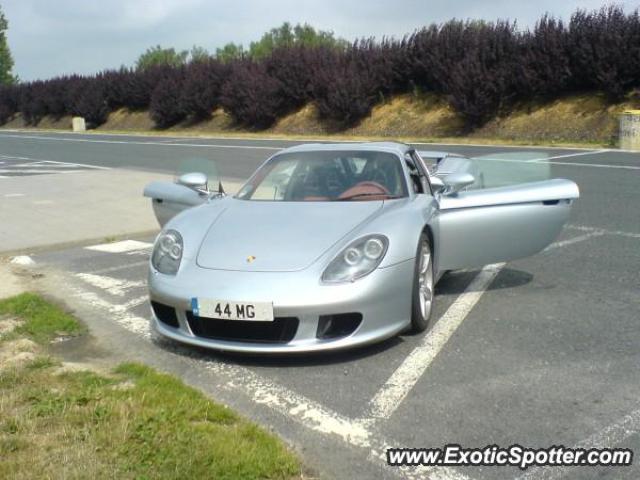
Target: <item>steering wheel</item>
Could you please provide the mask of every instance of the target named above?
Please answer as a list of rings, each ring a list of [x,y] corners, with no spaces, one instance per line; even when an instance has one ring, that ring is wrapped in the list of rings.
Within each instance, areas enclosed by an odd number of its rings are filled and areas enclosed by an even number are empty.
[[[328,171],[326,176],[325,183],[326,188],[328,193],[332,196],[334,196],[345,189],[347,184],[347,181],[341,173],[341,172],[332,169]]]
[[[390,184],[387,172],[379,168],[375,168],[371,173],[369,181],[376,183],[382,186]],[[387,192],[388,195],[388,190],[384,187]]]

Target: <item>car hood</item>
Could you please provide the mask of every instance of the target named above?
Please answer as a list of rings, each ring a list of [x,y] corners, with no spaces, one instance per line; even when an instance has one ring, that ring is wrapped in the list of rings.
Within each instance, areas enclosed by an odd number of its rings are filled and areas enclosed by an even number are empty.
[[[197,257],[197,265],[203,268],[242,271],[260,271],[269,272],[302,270],[312,263],[343,237],[382,207],[383,201],[349,202],[288,202],[250,201],[230,199],[226,208],[213,221],[201,244]]]

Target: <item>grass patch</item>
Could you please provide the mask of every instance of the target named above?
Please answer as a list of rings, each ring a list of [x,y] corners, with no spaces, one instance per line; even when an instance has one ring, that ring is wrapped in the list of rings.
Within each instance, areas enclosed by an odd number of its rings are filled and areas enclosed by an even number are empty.
[[[25,322],[15,329],[14,335],[19,334],[25,335],[38,343],[44,344],[61,335],[79,335],[85,331],[84,326],[73,317],[57,306],[45,300],[37,294],[28,293],[23,294],[0,301],[0,315],[9,314],[20,318]]]
[[[36,368],[24,369],[19,377],[12,376],[9,382],[0,382],[0,478],[36,478],[45,470],[50,478],[147,478],[162,479],[185,478],[247,479],[258,478],[290,478],[300,472],[298,460],[275,437],[242,418],[226,407],[213,403],[198,391],[187,386],[177,379],[139,364],[122,364],[108,377],[89,372],[77,372],[54,375],[42,360]]]
[[[0,478],[41,478],[44,471],[47,478],[176,479],[180,478],[251,479],[287,479],[299,475],[301,467],[297,458],[277,438],[224,406],[214,403],[199,391],[187,386],[178,379],[137,363],[123,363],[107,375],[88,371],[59,371],[60,364],[55,358],[40,355],[19,367],[0,370]],[[43,342],[60,333],[79,334],[83,328],[75,319],[36,295],[24,294],[1,302],[0,313],[18,316],[25,320],[20,334]]]

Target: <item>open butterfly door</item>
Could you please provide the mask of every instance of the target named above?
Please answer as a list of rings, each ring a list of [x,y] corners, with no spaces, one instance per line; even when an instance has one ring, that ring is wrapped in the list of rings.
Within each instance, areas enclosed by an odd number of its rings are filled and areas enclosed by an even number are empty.
[[[451,195],[438,196],[439,210],[435,232],[437,239],[436,262],[439,271],[469,268],[526,257],[541,251],[556,239],[569,217],[573,201],[579,197],[579,187],[572,181],[561,179],[549,180],[488,189],[464,191]]]
[[[215,161],[207,158],[195,157],[181,160],[178,164],[174,182],[162,181],[152,182],[145,186],[143,195],[151,199],[154,213],[161,227],[173,217],[186,209],[200,205],[207,202],[213,194],[220,194],[224,192],[211,192],[211,188],[218,188],[220,178]]]

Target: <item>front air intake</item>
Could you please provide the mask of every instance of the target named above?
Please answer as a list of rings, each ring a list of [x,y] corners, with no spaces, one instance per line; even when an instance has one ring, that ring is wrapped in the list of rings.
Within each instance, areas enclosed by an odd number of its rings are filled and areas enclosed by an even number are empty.
[[[174,328],[178,328],[179,326],[175,308],[153,301],[151,301],[151,305],[154,313],[157,319],[161,322],[165,324]]]
[[[363,318],[361,313],[344,313],[346,314],[323,315],[319,317],[317,332],[316,336],[320,339],[334,339],[347,336],[353,333],[358,328],[361,323]]]

